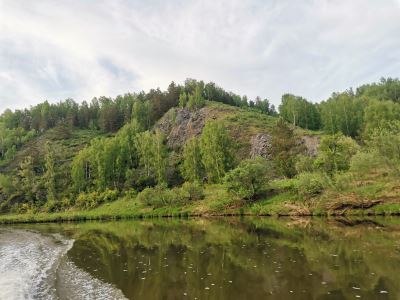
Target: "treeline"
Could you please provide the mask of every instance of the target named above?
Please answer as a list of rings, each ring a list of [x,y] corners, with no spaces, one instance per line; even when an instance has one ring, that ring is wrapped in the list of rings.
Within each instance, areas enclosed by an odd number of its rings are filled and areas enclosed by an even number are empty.
[[[126,124],[135,119],[142,128],[148,130],[166,112],[173,107],[179,106],[183,108],[198,109],[205,105],[206,100],[219,102],[238,107],[248,107],[266,114],[276,115],[275,107],[270,104],[268,100],[257,97],[254,101],[248,101],[247,96],[242,97],[231,92],[226,91],[212,82],[206,83],[192,79],[187,79],[182,86],[172,82],[164,92],[159,89],[152,89],[148,92],[130,93],[113,98],[105,97],[94,98],[89,103],[84,101],[80,104],[71,99],[52,104],[46,101],[28,109],[11,111],[10,109],[5,110],[0,117],[0,160],[12,159],[18,148],[33,136],[55,127],[71,130],[75,128],[97,130],[108,133],[115,133]]]
[[[279,107],[280,115],[287,121],[295,125],[306,129],[317,130],[322,130],[328,133],[332,134],[340,132],[348,136],[354,137],[358,137],[364,134],[369,134],[370,130],[378,126],[382,127],[390,121],[399,119],[400,103],[400,80],[389,78],[383,79],[378,83],[364,85],[356,89],[356,93],[351,89],[341,93],[333,93],[330,98],[317,104],[311,103],[301,97],[287,94],[282,97],[282,102]]]
[[[274,113],[274,108],[267,99],[262,100],[258,97],[253,101],[248,101],[246,96],[242,97],[231,92],[228,92],[211,82],[206,84],[202,81],[187,79],[183,85],[178,85],[173,82],[169,85],[167,90],[152,89],[148,92],[130,93],[113,98],[105,97],[94,98],[90,103],[84,101],[79,104],[71,99],[52,104],[46,101],[28,109],[12,111],[8,108],[0,117],[0,123],[6,128],[10,129],[21,128],[27,131],[34,130],[40,132],[52,128],[61,123],[75,128],[101,130],[105,132],[115,132],[125,124],[129,123],[133,117],[135,104],[144,104],[148,108],[139,112],[145,113],[149,127],[172,107],[178,106],[181,98],[181,106],[186,106],[186,101],[190,106],[202,107],[205,100],[215,101],[238,107],[251,107],[265,113]],[[193,105],[192,101],[201,101]]]

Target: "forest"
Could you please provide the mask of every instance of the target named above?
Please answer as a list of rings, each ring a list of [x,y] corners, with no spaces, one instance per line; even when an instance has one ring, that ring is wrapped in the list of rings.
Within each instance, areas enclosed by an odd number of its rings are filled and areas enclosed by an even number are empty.
[[[181,85],[172,82],[165,92],[155,88],[147,92],[129,93],[112,98],[101,97],[79,103],[69,99],[56,103],[44,102],[23,110],[5,110],[0,117],[0,211],[4,216],[46,214],[53,213],[63,217],[77,214],[98,216],[153,215],[249,214],[262,215],[313,215],[357,213],[386,214],[399,214],[400,208],[400,80],[383,77],[379,82],[332,94],[329,98],[319,103],[313,103],[300,96],[285,93],[277,110],[268,100],[257,97],[252,100],[225,90],[214,83],[188,79]],[[314,141],[315,151],[310,150],[309,140]]]

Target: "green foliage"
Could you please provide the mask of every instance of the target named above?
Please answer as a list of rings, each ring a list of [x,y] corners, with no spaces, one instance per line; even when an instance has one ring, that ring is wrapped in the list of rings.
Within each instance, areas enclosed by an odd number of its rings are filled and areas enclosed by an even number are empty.
[[[210,121],[205,124],[200,140],[200,149],[202,160],[209,183],[216,183],[221,182],[226,172],[230,170],[233,166],[235,161],[234,152],[234,145],[232,140],[224,126],[221,122]]]
[[[55,163],[55,155],[54,151],[49,142],[47,142],[45,146],[45,172],[43,177],[45,186],[47,191],[47,200],[50,201],[54,201],[56,198],[56,184]]]
[[[182,205],[187,203],[191,201],[195,201],[200,200],[204,198],[204,193],[203,188],[200,184],[196,183],[192,183],[186,182],[181,188],[177,187],[172,189],[168,189],[165,185],[158,185],[155,187],[147,187],[137,195],[137,200],[145,205],[150,206],[157,208],[168,206],[178,205]]]
[[[20,127],[14,128],[8,128],[5,121],[4,123],[0,121],[0,161],[8,161],[14,158],[17,151],[20,147],[31,139],[36,135],[35,131],[27,131]],[[4,119],[4,114],[3,117]]]
[[[133,105],[132,114],[132,119],[136,120],[139,128],[144,131],[149,129],[151,125],[151,103],[148,101],[139,101],[135,101]]]
[[[316,172],[304,172],[306,173],[301,173],[296,176],[297,181],[296,184],[296,190],[299,195],[303,197],[310,197],[315,196],[322,193],[324,189],[328,186],[329,182],[329,178],[327,178],[324,174]]]
[[[179,105],[181,108],[185,108],[188,102],[188,96],[183,90],[180,94],[179,99]]]
[[[272,131],[272,137],[271,141],[272,149],[272,153],[274,164],[276,169],[279,174],[290,178],[294,176],[296,172],[295,165],[296,157],[299,153],[303,152],[299,138],[295,136],[293,129],[289,127],[283,119],[279,118],[274,127]]]
[[[127,170],[133,168],[137,167],[138,161],[138,150],[136,146],[136,135],[139,130],[136,121],[134,120],[122,128],[114,138],[108,138],[94,139],[90,146],[80,151],[75,157],[72,163],[71,170],[72,179],[76,191],[81,192],[93,187],[101,191],[109,187],[117,188],[121,186],[125,183]]]
[[[386,129],[390,129],[391,125],[393,121],[400,120],[400,102],[396,103],[389,101],[372,101],[365,110],[364,123],[364,138],[368,140],[370,136],[377,130],[381,131]]]
[[[187,103],[187,107],[191,109],[198,109],[202,108],[205,104],[205,99],[203,98],[202,91],[202,87],[199,85],[197,85],[195,89],[193,94],[189,95],[189,98]]]
[[[157,130],[155,134],[151,134],[150,132],[146,131],[138,135],[136,139],[136,146],[138,150],[139,156],[140,165],[144,168],[146,176],[149,177],[154,176],[158,184],[159,183],[165,183],[166,181],[167,155],[168,155],[166,146],[164,141],[164,137],[162,133]]]
[[[148,206],[152,206],[156,208],[176,204],[180,202],[180,200],[172,190],[168,189],[162,185],[157,185],[159,186],[146,188],[137,195],[137,200]]]
[[[199,139],[195,138],[191,138],[193,139],[188,140],[185,145],[183,151],[183,162],[181,170],[184,179],[188,181],[194,182],[196,181],[201,182],[204,176],[204,167],[202,162],[202,158]]]
[[[202,186],[197,182],[186,182],[182,185],[181,190],[181,196],[185,202],[192,201],[202,200],[204,197],[204,190]]]
[[[400,174],[400,121],[393,121],[387,125],[387,127],[382,129],[378,128],[372,132],[368,145],[377,155],[382,161],[385,166],[395,174],[399,176]]]
[[[380,168],[382,168],[383,164],[382,160],[378,154],[377,152],[371,151],[359,151],[351,158],[350,165],[350,171],[360,176],[368,175],[368,174],[377,170]]]
[[[29,200],[32,204],[35,200],[36,192],[38,187],[36,179],[35,174],[33,163],[33,160],[31,156],[27,156],[24,161],[22,161],[19,167],[18,175],[20,179],[21,189],[28,201]]]
[[[290,94],[286,94],[282,96],[282,102],[279,108],[280,114],[282,118],[288,122],[292,123],[294,126],[298,126],[307,129],[316,130],[320,128],[321,123],[320,118],[320,114],[316,106],[305,99],[301,97],[295,96]]]
[[[340,192],[344,191],[348,189],[352,186],[352,182],[354,178],[353,179],[353,174],[348,172],[339,172],[334,175],[332,184],[333,184],[335,189]]]
[[[350,165],[350,160],[353,155],[357,153],[359,146],[354,140],[349,137],[346,137],[341,134],[336,134],[334,135],[324,136],[321,140],[318,150],[318,156],[314,163],[314,167],[327,173],[332,174],[337,171],[345,171],[349,169]]]
[[[245,160],[240,163],[239,166],[227,173],[224,179],[225,184],[229,193],[238,197],[242,199],[246,199],[251,200],[255,197],[261,195],[265,190],[268,184],[272,177],[273,171],[273,167],[271,163],[267,160],[260,157],[253,160]]]
[[[376,83],[368,84],[363,85],[357,88],[356,93],[357,96],[380,100],[383,101],[388,100],[400,103],[400,80],[396,78],[395,79],[391,78],[381,78],[380,82]]]
[[[12,178],[9,176],[0,173],[0,194],[2,193],[6,195],[8,195],[12,194],[15,190],[16,186],[15,188]]]
[[[75,201],[75,206],[82,209],[91,209],[96,207],[103,203],[110,202],[117,200],[117,199],[119,195],[118,191],[114,190],[107,189],[103,192],[99,192],[95,191],[87,193],[79,193]]]
[[[333,94],[332,97],[320,104],[321,117],[323,128],[327,133],[332,134],[340,132],[346,135],[354,137],[358,135],[362,129],[364,117],[364,110],[368,102],[363,98],[355,98],[352,91],[348,91],[340,94]]]
[[[315,158],[308,155],[305,155],[299,154],[296,159],[295,166],[296,171],[298,174],[304,172],[312,172],[313,170],[313,166]]]

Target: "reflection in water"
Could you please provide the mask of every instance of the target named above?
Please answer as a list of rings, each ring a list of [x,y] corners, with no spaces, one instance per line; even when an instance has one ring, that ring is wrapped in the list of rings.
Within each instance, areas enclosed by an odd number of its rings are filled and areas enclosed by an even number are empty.
[[[37,225],[35,229],[63,233],[76,241],[67,256],[77,266],[93,276],[118,288],[130,299],[356,299],[400,299],[400,219],[372,219],[368,221],[350,220],[300,219],[247,218],[243,219],[226,218],[222,219],[159,220],[49,225]]]

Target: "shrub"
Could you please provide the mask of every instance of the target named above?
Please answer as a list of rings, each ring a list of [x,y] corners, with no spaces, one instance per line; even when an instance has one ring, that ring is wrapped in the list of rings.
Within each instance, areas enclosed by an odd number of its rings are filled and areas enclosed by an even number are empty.
[[[374,170],[379,168],[382,167],[382,162],[380,158],[379,157],[378,153],[372,152],[363,152],[359,151],[358,153],[353,156],[350,162],[350,171],[351,171],[359,175],[367,174]]]
[[[154,200],[157,196],[155,189],[155,188],[148,187],[143,190],[137,195],[137,199],[144,204],[149,206],[153,204],[154,202]]]
[[[308,197],[315,196],[322,193],[325,188],[328,184],[328,179],[326,175],[319,173],[304,172],[296,176],[297,180],[297,185],[296,189],[298,194],[304,197]]]
[[[110,202],[114,201],[118,199],[119,194],[117,190],[113,190],[107,189],[102,193],[101,193],[100,197],[102,200],[102,202]]]
[[[184,199],[182,200],[190,201],[194,201],[204,199],[204,192],[203,188],[199,183],[193,182],[186,182],[182,185],[181,189],[181,193]]]
[[[341,134],[336,134],[323,137],[321,141],[320,145],[318,149],[318,156],[314,163],[314,168],[326,172],[331,175],[335,172],[340,171],[345,171],[349,169],[350,165],[350,160],[353,155],[357,153],[359,146],[354,140],[349,137],[346,137]]]
[[[118,199],[119,194],[117,190],[112,190],[108,189],[101,193],[94,191],[95,192],[84,193],[80,193],[76,199],[75,202],[75,206],[79,208],[88,209],[94,208],[106,202],[116,201],[114,200]]]
[[[348,189],[351,185],[353,178],[352,174],[348,172],[346,173],[342,173],[344,172],[335,174],[334,179],[334,185],[336,189],[336,190],[341,191]]]
[[[100,204],[99,194],[96,192],[91,192],[89,193],[80,193],[77,197],[75,201],[75,206],[79,208],[86,209],[94,208],[95,207],[99,204]]]
[[[272,176],[272,166],[270,162],[263,158],[259,157],[259,158],[252,160],[251,159],[242,161],[236,169],[230,171],[225,177],[224,180],[228,192],[242,199],[246,199],[251,200],[256,196],[260,195],[264,192],[267,185]]]
[[[156,207],[161,207],[178,203],[182,200],[179,194],[178,189],[174,189],[172,190],[168,189],[163,185],[159,185],[153,188],[146,188],[138,194],[137,199],[146,205]]]
[[[313,166],[314,158],[310,156],[304,155],[298,155],[297,158],[297,160],[295,164],[295,168],[298,174],[305,172],[312,172],[313,170]]]

